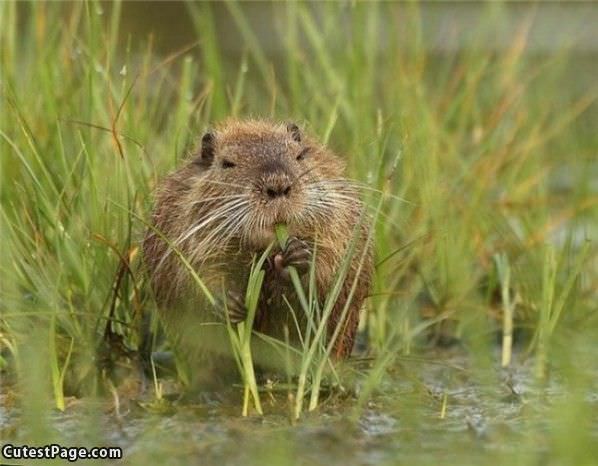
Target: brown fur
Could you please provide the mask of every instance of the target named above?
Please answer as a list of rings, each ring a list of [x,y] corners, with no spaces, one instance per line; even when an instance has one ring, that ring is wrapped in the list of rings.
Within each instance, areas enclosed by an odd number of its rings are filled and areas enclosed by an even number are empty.
[[[360,309],[369,290],[373,268],[371,247],[365,244],[370,226],[354,185],[344,178],[344,165],[338,157],[311,137],[295,133],[285,125],[259,120],[228,120],[216,127],[211,138],[204,138],[202,151],[182,167],[164,179],[156,191],[152,223],[186,258],[212,292],[220,297],[222,289],[233,289],[244,295],[253,254],[262,252],[274,239],[274,224],[286,223],[290,234],[316,247],[315,270],[318,294],[322,304],[335,281],[335,276],[351,242],[355,226],[359,229],[350,267],[329,322],[328,333],[330,337],[338,325],[343,326],[334,347],[334,356],[346,358],[351,352],[358,323]],[[190,277],[188,271],[166,241],[150,228],[144,242],[144,254],[163,319],[176,332],[177,325],[186,327],[196,320],[203,323],[216,320],[201,292]],[[282,294],[295,304],[293,287],[271,271],[267,270],[255,327],[262,332],[282,339],[284,325],[293,333],[295,326]],[[272,200],[265,193],[268,186],[274,189],[291,187],[288,195]],[[357,282],[345,319],[341,323],[341,314],[357,275]],[[296,160],[303,150],[304,159]],[[297,341],[297,335],[291,335],[292,341]],[[225,168],[223,163],[237,166]],[[234,201],[243,203],[235,208]]]

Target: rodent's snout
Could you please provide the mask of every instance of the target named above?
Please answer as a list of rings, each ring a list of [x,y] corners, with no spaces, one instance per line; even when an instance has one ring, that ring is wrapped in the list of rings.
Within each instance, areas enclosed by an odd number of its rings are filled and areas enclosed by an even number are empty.
[[[263,185],[262,192],[266,198],[272,200],[281,197],[289,197],[291,190],[291,184],[290,180],[286,179],[267,180]]]

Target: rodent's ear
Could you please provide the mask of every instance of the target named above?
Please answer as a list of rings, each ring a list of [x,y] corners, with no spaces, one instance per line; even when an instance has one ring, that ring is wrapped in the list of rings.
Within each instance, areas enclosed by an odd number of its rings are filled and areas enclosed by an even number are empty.
[[[288,122],[286,127],[288,132],[290,133],[293,139],[297,142],[301,142],[301,138],[302,138],[301,132],[299,128],[296,124],[292,122]]]
[[[214,160],[215,144],[215,136],[213,130],[209,130],[202,136],[201,144],[200,153],[195,162],[197,164],[205,168],[209,168]]]

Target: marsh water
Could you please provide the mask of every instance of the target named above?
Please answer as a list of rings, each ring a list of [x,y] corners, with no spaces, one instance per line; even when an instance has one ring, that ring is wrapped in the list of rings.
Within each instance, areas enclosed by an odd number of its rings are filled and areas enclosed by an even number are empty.
[[[27,415],[3,401],[0,422],[4,442],[25,443],[41,434],[46,438],[65,446],[121,446],[126,464],[324,464],[329,466],[351,464],[393,464],[413,460],[420,464],[455,464],[487,462],[491,457],[496,461],[508,461],[511,457],[521,461],[528,459],[541,465],[552,446],[550,423],[554,423],[554,407],[574,396],[580,396],[587,410],[598,412],[598,387],[587,393],[572,393],[564,375],[555,370],[539,383],[535,373],[535,360],[516,353],[512,366],[506,370],[493,363],[484,370],[463,348],[429,350],[414,357],[400,357],[389,370],[375,393],[364,406],[357,407],[360,388],[360,377],[346,393],[332,391],[316,411],[307,414],[297,422],[291,422],[287,408],[287,396],[284,389],[263,393],[266,415],[241,418],[241,387],[233,387],[218,394],[205,394],[194,399],[172,399],[159,405],[152,401],[151,386],[145,396],[116,408],[111,398],[69,400],[64,412],[52,411],[48,425],[40,428],[44,433],[22,428]],[[592,364],[583,368],[594,381],[598,380],[598,365]],[[587,433],[598,442],[598,423],[595,418]]]

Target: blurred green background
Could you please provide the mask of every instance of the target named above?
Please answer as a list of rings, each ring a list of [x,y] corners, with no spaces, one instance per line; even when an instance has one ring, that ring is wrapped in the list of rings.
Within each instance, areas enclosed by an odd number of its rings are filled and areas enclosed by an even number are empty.
[[[213,464],[394,464],[399,463],[598,464],[598,253],[595,241],[598,228],[598,28],[598,5],[590,2],[433,2],[369,3],[17,2],[0,2],[0,334],[1,354],[0,427],[3,441],[20,444],[117,445],[125,448],[125,463]],[[168,340],[144,341],[148,321],[155,328],[155,306],[144,275],[138,246],[151,205],[151,193],[159,179],[180,163],[210,123],[231,115],[296,120],[346,158],[351,176],[369,186],[363,197],[374,206],[383,200],[375,235],[378,273],[362,324],[367,351],[350,361],[339,376],[343,391],[333,384],[322,392],[320,406],[295,423],[288,420],[293,388],[264,388],[265,417],[240,418],[239,386],[225,387],[221,396],[179,401],[180,385],[177,375],[150,377],[140,388],[130,364],[144,351],[170,349]],[[503,338],[514,327],[514,345]]]

